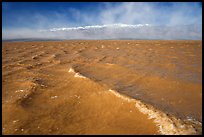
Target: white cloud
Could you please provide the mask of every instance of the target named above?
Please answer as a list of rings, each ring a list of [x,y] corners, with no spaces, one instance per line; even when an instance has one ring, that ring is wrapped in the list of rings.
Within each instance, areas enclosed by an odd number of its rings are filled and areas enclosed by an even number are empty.
[[[30,29],[17,29],[8,31],[3,31],[2,38],[5,39],[17,39],[15,38],[24,39],[34,38],[39,39],[118,39],[122,38],[135,39],[201,39],[202,37],[202,27],[198,25],[194,26],[193,25],[183,26],[175,26],[169,27],[161,26],[159,27],[151,25],[143,25],[141,24],[137,25],[117,24],[113,24],[111,25],[106,25],[86,26],[82,27],[62,28],[55,28],[48,30],[44,30],[38,31]]]
[[[117,23],[134,24],[143,24],[162,25],[160,24],[169,25],[182,25],[186,24],[195,23],[202,24],[202,13],[201,9],[198,4],[194,3],[190,4],[182,3],[175,3],[171,5],[171,8],[167,7],[159,7],[157,2],[156,4],[150,3],[126,2],[114,4],[106,3],[102,3],[97,11],[90,9],[87,11],[81,11],[80,9],[70,8],[66,10],[49,12],[49,14],[41,13],[33,13],[32,17],[28,14],[18,17],[16,21],[23,24],[27,24],[35,26],[34,29],[30,28],[8,29],[3,29],[3,39],[23,38],[69,38],[69,34],[66,32],[39,32],[40,29],[54,28],[69,27],[75,26],[94,25],[113,24]],[[93,34],[78,32],[72,32],[72,38],[99,38],[104,38],[105,35],[108,37],[112,35],[112,37],[116,36],[120,37],[117,33],[116,35],[114,30],[106,30],[103,32],[99,31],[104,34]],[[166,31],[170,39],[174,35],[173,32]],[[146,30],[152,35],[157,34],[152,30]],[[198,16],[194,16],[194,12],[198,13]],[[130,32],[130,34],[135,34],[135,32]],[[143,35],[147,34],[139,32]],[[188,36],[186,33],[186,37]],[[202,36],[202,34],[198,34]]]

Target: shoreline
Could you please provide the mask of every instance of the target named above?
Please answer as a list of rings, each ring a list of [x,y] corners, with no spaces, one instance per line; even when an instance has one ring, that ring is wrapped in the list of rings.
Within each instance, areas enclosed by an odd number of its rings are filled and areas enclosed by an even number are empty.
[[[148,104],[143,103],[141,100],[138,100],[122,94],[114,90],[110,89],[108,91],[115,95],[117,97],[128,102],[134,102],[135,104],[136,109],[137,109],[144,114],[147,115],[149,119],[153,119],[154,123],[159,127],[159,133],[162,135],[201,135],[202,133],[202,123],[201,123],[197,121],[187,121],[179,119],[174,116],[170,114],[168,114]],[[91,80],[91,79],[84,76],[77,72],[77,74],[73,68],[69,68],[69,73],[74,73],[74,77]],[[191,126],[195,123],[197,127]]]

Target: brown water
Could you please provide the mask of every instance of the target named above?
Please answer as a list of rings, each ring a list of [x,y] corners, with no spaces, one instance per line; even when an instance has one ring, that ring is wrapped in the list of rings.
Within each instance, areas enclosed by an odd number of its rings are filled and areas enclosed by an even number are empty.
[[[195,134],[190,130],[186,129],[172,131],[181,127],[178,123],[189,125],[199,134],[201,134],[202,112],[202,41],[149,41],[105,40],[103,41],[75,41],[53,42],[19,42],[3,43],[2,52],[2,83],[3,87],[2,114],[2,120],[3,134]],[[140,111],[143,106],[135,107],[137,100],[149,105],[148,110],[153,109],[161,114],[161,119],[166,118],[165,120],[159,122],[155,122],[159,117],[150,119],[150,111]],[[168,123],[163,122],[173,117],[180,120],[173,124],[175,128],[170,128]],[[136,99],[136,102],[127,101],[125,96]]]

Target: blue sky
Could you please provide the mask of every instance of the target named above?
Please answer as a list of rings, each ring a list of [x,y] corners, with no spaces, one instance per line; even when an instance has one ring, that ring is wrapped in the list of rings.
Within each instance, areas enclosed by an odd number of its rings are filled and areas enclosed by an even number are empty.
[[[115,24],[115,23],[134,24],[141,24],[162,25],[166,25],[173,26],[171,25],[198,24],[202,24],[202,3],[194,2],[177,2],[171,3],[167,2],[157,3],[145,2],[147,3],[129,2],[67,2],[2,2],[2,26],[3,32],[14,30],[22,30],[28,29],[33,30],[48,29],[52,28],[69,27],[92,25]]]
[[[62,27],[91,25],[111,23],[139,24],[142,23],[153,24],[158,25],[163,24],[168,25],[197,23],[201,23],[202,15],[202,7],[201,3],[152,3],[125,3],[121,2],[115,3],[88,2],[52,2],[54,3],[48,2],[3,2],[3,28],[37,28]],[[175,20],[170,20],[175,17]],[[144,14],[144,16],[139,16],[142,15]],[[99,19],[103,18],[104,20]]]

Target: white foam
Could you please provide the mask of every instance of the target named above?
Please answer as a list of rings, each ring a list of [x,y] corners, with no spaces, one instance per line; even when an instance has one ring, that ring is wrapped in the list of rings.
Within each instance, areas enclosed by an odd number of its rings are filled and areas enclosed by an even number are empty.
[[[57,56],[54,54],[52,55],[50,56],[54,58]]]
[[[32,59],[36,59],[38,56],[39,55],[36,55],[32,56]]]
[[[184,134],[182,135],[189,134],[196,134],[196,130],[190,125],[185,124],[179,119],[174,118],[176,117],[171,116],[168,117],[165,113],[158,110],[149,105],[147,105],[138,100],[134,99],[132,99],[123,95],[122,95],[115,91],[111,89],[107,90],[109,91],[115,95],[116,96],[123,99],[124,100],[128,102],[134,102],[137,109],[144,114],[148,115],[149,120],[150,119],[153,119],[156,124],[159,128],[159,132],[162,134],[169,135],[173,135],[177,134],[179,135]],[[175,126],[175,124],[177,125],[179,126]]]
[[[18,131],[18,129],[14,129],[14,131]]]
[[[15,123],[19,121],[20,120],[14,120],[13,123]]]
[[[128,102],[132,102],[135,103],[135,107],[141,112],[144,114],[148,115],[149,120],[150,119],[153,119],[154,123],[159,127],[159,132],[160,134],[169,135],[182,135],[197,134],[196,130],[192,125],[188,124],[181,120],[176,118],[172,115],[168,115],[161,111],[157,109],[150,105],[142,103],[140,100],[133,99],[127,96],[123,95],[116,91],[111,89],[107,90],[114,95]],[[80,74],[75,72],[74,69],[70,68],[69,72],[75,73],[74,78],[75,77],[84,78],[87,78],[85,77]]]
[[[105,63],[108,65],[113,65],[115,64],[109,63]]]
[[[58,97],[58,96],[52,96],[51,99],[59,98]]]
[[[75,72],[73,68],[70,68],[68,72],[72,73],[76,73]]]
[[[19,90],[15,91],[16,93],[23,92],[25,91],[23,90]]]
[[[74,73],[74,77],[80,78],[87,79],[87,78],[79,73],[76,73],[74,69],[72,68],[70,68],[68,72],[73,73]]]
[[[86,79],[87,78],[79,73],[75,73],[74,77],[82,78]]]

